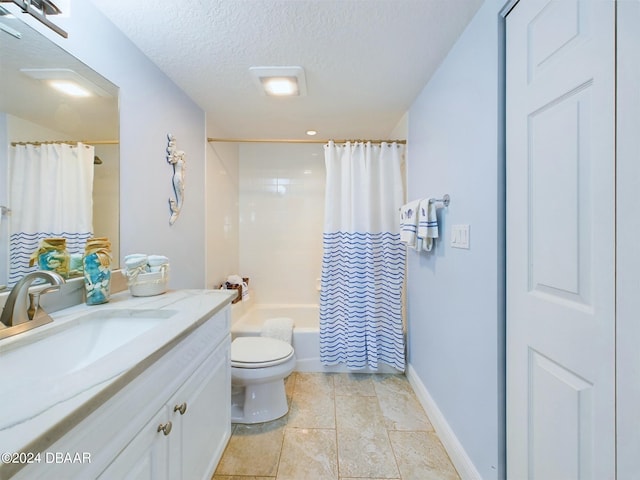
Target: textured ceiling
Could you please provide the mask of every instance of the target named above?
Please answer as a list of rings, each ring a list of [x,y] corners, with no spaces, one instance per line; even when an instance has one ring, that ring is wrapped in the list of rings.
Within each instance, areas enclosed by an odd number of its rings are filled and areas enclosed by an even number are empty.
[[[198,104],[206,111],[208,122],[216,125],[218,132],[231,137],[260,138],[304,138],[306,129],[315,129],[321,138],[386,138],[419,93],[480,5],[483,0],[193,0],[186,2],[171,0],[92,0],[134,43]],[[250,66],[291,66],[303,66],[306,75],[307,97],[275,98],[261,95],[248,72]]]

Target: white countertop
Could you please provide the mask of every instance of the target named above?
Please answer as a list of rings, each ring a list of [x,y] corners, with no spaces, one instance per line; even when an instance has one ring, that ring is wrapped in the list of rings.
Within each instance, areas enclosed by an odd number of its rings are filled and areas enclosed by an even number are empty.
[[[231,302],[236,292],[216,290],[179,290],[152,297],[132,297],[128,291],[113,295],[108,303],[96,306],[78,305],[51,314],[53,322],[24,333],[0,341],[0,452],[36,452],[43,451],[116,393],[204,322]],[[168,309],[177,311],[170,319],[132,339],[95,363],[64,376],[51,378],[43,375],[28,382],[11,375],[12,366],[3,354],[18,348],[29,348],[25,344],[46,336],[49,331],[60,328],[89,313],[115,309]],[[46,364],[48,358],[43,358],[38,360]],[[101,321],[97,318],[90,321]]]

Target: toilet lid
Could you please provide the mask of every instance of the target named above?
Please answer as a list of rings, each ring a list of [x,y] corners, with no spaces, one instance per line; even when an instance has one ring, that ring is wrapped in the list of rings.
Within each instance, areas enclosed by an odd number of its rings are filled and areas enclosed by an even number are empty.
[[[231,343],[231,359],[232,365],[244,365],[253,364],[256,366],[263,366],[258,364],[263,364],[267,363],[271,364],[280,360],[285,360],[293,355],[293,347],[289,344],[280,340],[267,337],[238,337]]]

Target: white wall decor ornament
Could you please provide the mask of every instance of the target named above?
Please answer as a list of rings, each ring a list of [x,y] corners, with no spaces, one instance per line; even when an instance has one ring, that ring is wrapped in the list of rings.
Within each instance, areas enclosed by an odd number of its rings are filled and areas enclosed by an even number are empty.
[[[184,184],[186,160],[184,151],[177,150],[175,137],[171,134],[168,134],[167,158],[167,162],[173,165],[174,174],[173,172],[172,183],[176,199],[169,198],[169,204],[171,212],[171,216],[169,221],[170,225],[173,225],[179,216],[184,200]]]

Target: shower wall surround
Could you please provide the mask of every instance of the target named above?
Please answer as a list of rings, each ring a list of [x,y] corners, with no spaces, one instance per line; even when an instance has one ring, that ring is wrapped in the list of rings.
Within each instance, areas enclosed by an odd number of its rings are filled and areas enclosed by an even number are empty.
[[[240,274],[251,278],[251,299],[257,303],[280,304],[318,304],[319,293],[316,287],[321,271],[325,181],[324,151],[322,144],[242,144],[240,148],[240,263]]]
[[[237,144],[227,143],[209,143],[207,147],[207,155],[206,182],[207,186],[206,197],[206,245],[207,259],[206,284],[207,288],[215,288],[225,281],[228,276],[239,273],[239,208],[238,204],[239,192],[239,148]],[[225,136],[222,132],[216,131],[214,125],[208,124],[208,137]]]

